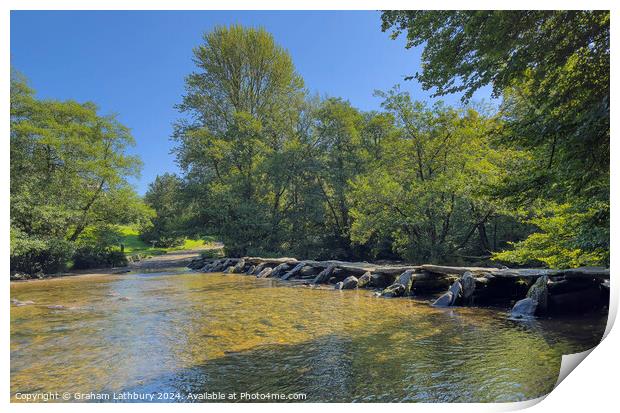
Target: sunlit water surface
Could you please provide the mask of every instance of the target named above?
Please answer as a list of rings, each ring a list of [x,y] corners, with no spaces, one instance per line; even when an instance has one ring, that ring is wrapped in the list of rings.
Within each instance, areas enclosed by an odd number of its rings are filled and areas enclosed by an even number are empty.
[[[241,393],[305,393],[307,401],[357,401],[466,402],[517,401],[538,397],[550,391],[557,380],[562,354],[580,352],[599,343],[607,319],[601,316],[547,320],[526,323],[508,320],[505,310],[472,308],[435,309],[425,302],[408,299],[380,299],[367,290],[339,291],[299,286],[246,276],[173,272],[75,277],[11,284],[11,298],[36,304],[11,308],[11,394],[34,392],[133,392],[148,393],[169,392],[181,395],[176,401],[188,401],[184,396],[206,392]]]

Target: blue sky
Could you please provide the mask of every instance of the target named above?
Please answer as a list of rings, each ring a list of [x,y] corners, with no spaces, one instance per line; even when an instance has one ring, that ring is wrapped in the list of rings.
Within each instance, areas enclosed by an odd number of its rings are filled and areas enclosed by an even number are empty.
[[[142,195],[156,175],[169,171],[178,172],[171,154],[171,124],[180,116],[174,108],[183,95],[183,78],[193,70],[192,48],[200,44],[202,34],[217,25],[239,24],[264,27],[273,34],[277,42],[289,51],[310,92],[326,96],[343,97],[362,110],[379,109],[380,99],[372,97],[375,89],[388,89],[398,83],[416,99],[429,101],[430,93],[422,91],[415,81],[404,81],[403,77],[419,70],[421,49],[404,49],[404,39],[391,40],[388,34],[380,31],[380,13],[372,11],[280,12],[275,11],[225,12],[197,11],[40,11],[12,11],[11,16],[11,65],[26,75],[40,98],[70,99],[95,102],[101,109],[102,114],[117,113],[120,121],[131,129],[137,143],[131,152],[139,154],[144,163],[141,179],[132,181]],[[474,99],[488,99],[490,93],[487,88],[476,95]],[[446,102],[458,105],[460,96],[443,97]]]

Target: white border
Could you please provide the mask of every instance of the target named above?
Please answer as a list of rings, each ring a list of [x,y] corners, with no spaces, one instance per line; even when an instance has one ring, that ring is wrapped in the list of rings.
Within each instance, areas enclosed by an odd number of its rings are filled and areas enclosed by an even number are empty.
[[[299,0],[294,2],[269,0],[255,1],[233,0],[214,2],[191,0],[153,0],[149,1],[129,0],[57,0],[53,2],[41,0],[6,0],[1,3],[0,28],[1,37],[0,48],[3,63],[1,69],[3,81],[0,85],[3,98],[1,102],[3,115],[0,120],[4,137],[0,153],[2,202],[0,206],[3,218],[0,222],[0,237],[5,285],[0,293],[4,308],[0,330],[3,344],[1,386],[4,392],[2,403],[7,410],[16,412],[31,411],[61,412],[106,411],[112,409],[131,412],[137,408],[145,409],[144,405],[126,405],[40,404],[10,404],[10,347],[8,254],[9,248],[9,111],[10,31],[10,10],[37,10],[46,9],[69,10],[139,10],[143,9],[170,10],[333,10],[422,9],[612,9],[612,45],[618,37],[615,22],[619,15],[614,2],[594,0],[587,1],[562,0],[503,2],[483,0],[418,2],[401,0],[372,1],[366,0],[351,1]],[[457,409],[462,412],[501,411],[514,410],[535,405],[530,411],[546,411],[550,409],[565,412],[592,410],[608,411],[616,402],[618,361],[620,352],[620,340],[617,329],[609,331],[617,313],[619,290],[619,283],[612,277],[611,305],[605,340],[588,356],[586,360],[553,391],[546,398],[518,403],[496,404],[461,404],[454,406],[435,404],[346,405],[346,409],[366,411],[375,407],[408,412],[412,410],[435,411],[446,409]],[[257,404],[253,405],[213,404],[208,406],[184,404],[174,406],[174,410],[202,411],[206,409],[218,411],[268,410],[278,412],[289,411],[292,406],[284,404]],[[619,192],[615,179],[612,179],[611,201],[612,205],[611,241],[612,247],[617,244],[619,225],[615,215]],[[618,174],[616,164],[620,161],[616,145],[612,143],[611,153],[612,177]],[[612,101],[611,112],[612,132],[616,127],[619,114],[616,103]],[[147,406],[149,411],[160,412],[171,410],[169,405],[156,404]],[[294,409],[309,412],[317,408],[312,404],[295,404]],[[618,96],[617,72],[611,76],[613,96]],[[321,409],[332,410],[343,409],[339,404],[321,404]],[[617,53],[612,54],[612,71],[618,67]],[[612,255],[612,268],[616,268],[618,259]],[[544,403],[536,404],[543,399]]]

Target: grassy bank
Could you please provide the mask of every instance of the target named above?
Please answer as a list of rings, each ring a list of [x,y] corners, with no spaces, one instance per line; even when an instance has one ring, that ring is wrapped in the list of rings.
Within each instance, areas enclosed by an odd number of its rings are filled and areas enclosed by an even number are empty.
[[[155,247],[143,241],[139,236],[139,230],[130,226],[122,226],[120,229],[121,237],[120,241],[124,246],[124,252],[129,257],[143,258],[167,253],[173,251],[198,249],[207,247],[215,241],[209,237],[205,237],[201,239],[187,239],[179,246],[165,248],[161,247]]]

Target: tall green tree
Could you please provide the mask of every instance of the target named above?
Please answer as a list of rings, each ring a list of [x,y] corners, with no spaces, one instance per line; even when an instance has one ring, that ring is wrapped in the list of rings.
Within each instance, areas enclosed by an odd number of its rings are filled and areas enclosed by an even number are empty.
[[[144,198],[145,203],[154,210],[156,215],[142,229],[140,236],[143,240],[149,243],[154,242],[156,246],[165,247],[180,245],[184,238],[186,232],[185,223],[186,219],[185,215],[186,207],[183,190],[183,181],[175,174],[166,173],[156,177],[154,181],[150,184]]]
[[[284,207],[283,199],[291,178],[289,173],[268,160],[277,159],[298,132],[299,116],[305,93],[302,79],[296,72],[289,54],[264,30],[232,26],[217,28],[204,36],[204,43],[193,50],[196,70],[186,78],[186,93],[177,108],[187,116],[175,125],[174,139],[178,142],[175,151],[177,160],[188,180],[188,190],[194,194],[193,200],[200,203],[198,222],[221,237],[232,254],[244,254],[254,250],[277,250],[278,237],[274,230]]]
[[[316,175],[317,183],[325,205],[326,216],[325,223],[330,232],[335,247],[340,251],[338,255],[347,256],[352,256],[350,235],[351,224],[350,215],[351,201],[349,196],[350,190],[350,183],[356,176],[364,171],[365,167],[361,153],[362,147],[362,130],[364,126],[364,119],[361,113],[347,102],[337,99],[329,99],[324,102],[317,113],[316,130],[316,141],[317,154],[321,167]]]
[[[391,241],[392,249],[406,259],[418,262],[457,261],[457,255],[471,250],[483,255],[489,254],[493,246],[486,229],[493,219],[503,214],[504,206],[490,197],[488,189],[506,175],[508,164],[519,156],[511,151],[494,148],[489,137],[497,125],[493,120],[482,116],[472,109],[459,111],[445,106],[440,102],[430,107],[423,103],[411,101],[410,95],[395,88],[387,92],[377,92],[384,100],[382,106],[394,117],[395,134],[382,142],[382,158],[377,158],[367,172],[359,175],[354,183],[353,236],[355,241],[376,243],[375,252],[380,253],[386,239]]]
[[[13,269],[28,272],[57,270],[64,265],[72,250],[86,235],[86,229],[145,219],[148,214],[147,209],[128,183],[126,178],[138,175],[141,164],[138,158],[127,154],[125,150],[134,143],[129,131],[112,116],[100,116],[94,103],[79,103],[72,101],[38,100],[21,75],[13,73],[11,79],[11,130],[10,134],[11,174],[11,261]]]
[[[500,112],[503,128],[497,135],[502,144],[530,151],[532,159],[508,178],[497,196],[512,199],[517,206],[532,206],[531,214],[552,219],[549,214],[537,214],[534,204],[543,198],[561,205],[570,205],[569,209],[562,208],[564,217],[572,214],[579,223],[563,247],[580,256],[579,252],[609,250],[609,80],[610,56],[609,29],[610,15],[608,11],[385,11],[382,16],[384,32],[390,30],[394,38],[406,31],[407,47],[423,46],[422,70],[413,76],[427,89],[433,89],[437,96],[459,92],[468,100],[481,86],[492,85],[494,95],[504,97]],[[608,262],[608,254],[597,255],[603,265]],[[542,232],[548,225],[538,226]]]

